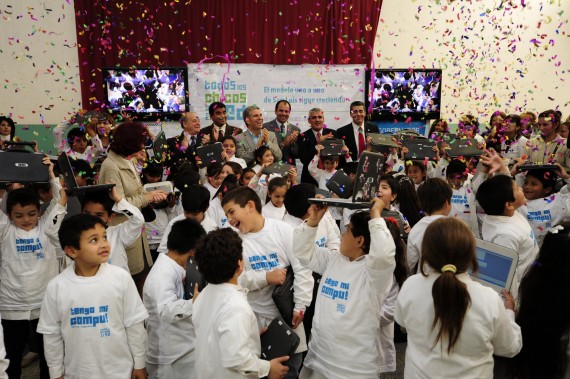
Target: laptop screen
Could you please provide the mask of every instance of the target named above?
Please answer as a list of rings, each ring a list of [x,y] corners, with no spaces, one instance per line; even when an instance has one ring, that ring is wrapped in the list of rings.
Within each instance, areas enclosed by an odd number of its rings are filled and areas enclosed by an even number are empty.
[[[476,252],[477,260],[479,265],[479,269],[477,275],[479,279],[503,288],[507,288],[507,281],[509,276],[509,272],[513,261],[513,259],[504,255],[498,254],[492,251],[477,246]]]

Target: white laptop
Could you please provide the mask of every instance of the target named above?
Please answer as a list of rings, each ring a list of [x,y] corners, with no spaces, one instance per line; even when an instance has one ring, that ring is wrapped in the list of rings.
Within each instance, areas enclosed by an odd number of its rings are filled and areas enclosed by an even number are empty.
[[[510,291],[513,278],[516,273],[519,257],[517,252],[508,248],[476,238],[476,254],[479,267],[478,271],[476,275],[469,273],[473,279],[484,285],[492,288],[500,294],[503,289]]]

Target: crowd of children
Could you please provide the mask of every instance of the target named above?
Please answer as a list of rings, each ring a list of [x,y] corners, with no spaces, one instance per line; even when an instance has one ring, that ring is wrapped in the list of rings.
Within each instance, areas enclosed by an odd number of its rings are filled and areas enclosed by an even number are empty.
[[[346,146],[341,157],[320,156],[324,146],[317,142],[306,170],[318,184],[300,183],[294,164],[283,175],[265,173],[277,161],[271,149],[262,143],[254,152],[251,167],[236,155],[237,142],[233,135],[222,136],[222,161],[203,167],[188,150],[196,143],[209,143],[209,137],[187,134],[185,149],[150,158],[142,151],[125,157],[139,162],[140,173],[132,166],[144,185],[169,184],[170,194],[150,199],[148,208],[131,204],[119,189],[88,191],[113,139],[113,118],[96,119],[63,135],[75,120],[60,124],[55,132],[60,150],[71,157],[76,181],[87,190],[77,196],[57,178],[57,166],[46,156],[50,183],[8,184],[2,191],[0,218],[0,305],[1,325],[0,368],[11,378],[20,378],[22,356],[32,345],[37,346],[41,378],[340,378],[374,378],[397,369],[393,335],[402,331],[407,335],[405,378],[570,378],[570,263],[568,247],[570,229],[569,156],[559,111],[548,110],[533,120],[533,114],[511,115],[495,112],[486,130],[480,130],[477,118],[468,114],[459,120],[458,137],[473,138],[482,150],[479,157],[448,157],[447,121],[436,120],[429,133],[435,144],[433,160],[407,161],[404,146],[390,150],[375,182],[376,196],[365,211],[310,205],[308,200],[328,190],[327,183],[340,167],[354,182],[358,166]],[[498,293],[472,279],[477,272],[476,237],[512,249],[520,256],[511,288]],[[277,317],[282,317],[301,341],[291,354],[268,361],[261,359],[260,333]],[[153,262],[145,262],[144,285],[138,288],[129,270],[127,249],[146,234]],[[272,298],[274,290],[292,276],[293,308],[285,315]],[[201,282],[190,281],[199,274]]]

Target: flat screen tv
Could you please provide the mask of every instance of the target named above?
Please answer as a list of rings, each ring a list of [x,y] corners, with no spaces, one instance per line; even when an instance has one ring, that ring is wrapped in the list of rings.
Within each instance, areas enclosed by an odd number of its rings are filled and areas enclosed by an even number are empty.
[[[179,119],[182,113],[188,111],[188,76],[186,67],[126,68],[111,67],[103,69],[105,104],[108,110],[117,113],[124,111],[140,120],[174,120]]]
[[[414,119],[434,119],[440,117],[442,74],[441,69],[379,69],[366,71],[366,81],[367,105],[373,120],[386,120],[397,116],[410,117]]]

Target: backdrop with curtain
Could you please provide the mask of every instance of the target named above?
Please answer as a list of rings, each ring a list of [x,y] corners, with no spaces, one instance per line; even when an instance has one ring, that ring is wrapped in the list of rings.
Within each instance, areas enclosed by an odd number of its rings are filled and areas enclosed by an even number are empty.
[[[339,0],[248,0],[232,1],[210,0],[132,0],[121,2],[102,0],[80,1],[75,0],[79,62],[83,108],[88,109],[99,108],[104,100],[101,68],[116,66],[182,66],[203,61],[212,62],[258,63],[267,64],[370,64],[372,57],[372,50],[383,0],[357,0],[350,2]]]

